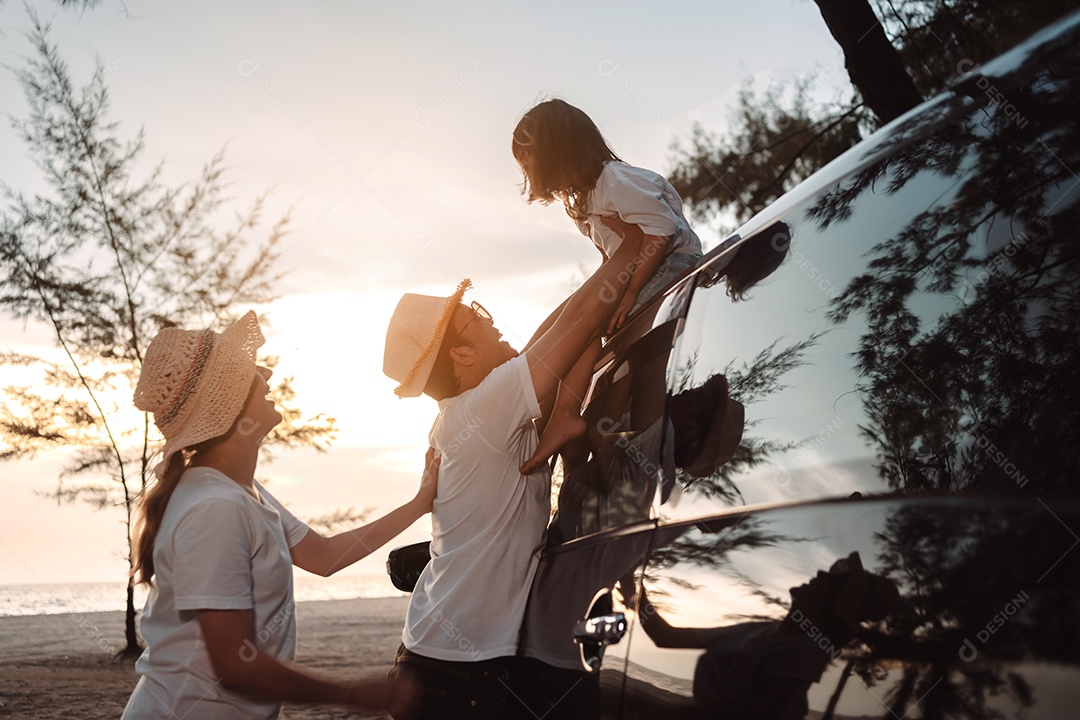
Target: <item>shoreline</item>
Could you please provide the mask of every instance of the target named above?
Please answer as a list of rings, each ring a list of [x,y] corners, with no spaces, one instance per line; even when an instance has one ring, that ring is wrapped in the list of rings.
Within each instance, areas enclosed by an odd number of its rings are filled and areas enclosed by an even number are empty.
[[[62,615],[95,612],[123,611],[127,583],[118,581],[88,581],[69,583],[28,583],[0,585],[0,617],[48,614]],[[406,595],[395,589],[386,575],[338,573],[328,579],[297,571],[294,575],[294,596],[297,602],[367,598],[400,597]],[[149,587],[136,584],[134,602],[137,609],[143,608],[149,593]]]
[[[41,718],[118,718],[138,679],[133,660],[114,661],[112,656],[124,646],[124,611],[101,611],[95,612],[0,617],[0,717]],[[391,666],[400,640],[408,597],[313,600],[297,602],[297,663],[325,676],[345,679],[385,673]],[[302,720],[333,718],[387,718],[384,714],[359,713],[333,706],[294,706],[286,704],[281,717]]]

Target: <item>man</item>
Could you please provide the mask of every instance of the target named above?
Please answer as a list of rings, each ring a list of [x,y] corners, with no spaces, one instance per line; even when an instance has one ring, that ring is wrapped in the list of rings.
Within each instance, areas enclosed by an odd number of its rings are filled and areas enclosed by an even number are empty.
[[[537,434],[531,422],[541,416],[541,403],[552,399],[562,378],[607,324],[634,271],[640,243],[629,239],[569,300],[551,327],[520,354],[503,341],[489,314],[476,302],[469,306],[459,302],[471,283],[464,281],[450,298],[406,294],[399,303],[388,328],[383,372],[401,383],[395,392],[403,398],[426,393],[438,401],[440,412],[428,437],[441,463],[432,519],[431,559],[416,585],[407,614],[402,643],[391,677],[413,679],[423,690],[420,696],[391,709],[395,718],[504,718],[516,702],[506,681],[513,666],[523,614],[542,546],[550,508],[550,470],[545,466],[524,476],[519,469],[537,447]]]

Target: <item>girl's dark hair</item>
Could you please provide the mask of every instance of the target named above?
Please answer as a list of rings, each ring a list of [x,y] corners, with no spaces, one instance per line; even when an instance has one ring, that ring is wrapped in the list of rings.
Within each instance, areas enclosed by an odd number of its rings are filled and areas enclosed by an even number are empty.
[[[605,164],[610,161],[621,161],[609,147],[596,125],[584,112],[560,99],[551,99],[538,104],[525,113],[514,129],[512,143],[512,152],[522,169],[524,180],[522,191],[530,202],[539,200],[546,204],[557,198],[562,200],[569,216],[576,220],[584,220],[588,195],[595,184]]]

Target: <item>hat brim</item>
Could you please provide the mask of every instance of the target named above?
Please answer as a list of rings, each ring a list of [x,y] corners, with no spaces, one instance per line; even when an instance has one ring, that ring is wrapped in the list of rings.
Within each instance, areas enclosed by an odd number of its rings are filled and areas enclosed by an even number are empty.
[[[453,316],[454,311],[467,289],[471,287],[470,279],[464,279],[458,286],[454,293],[446,299],[442,312],[436,325],[432,337],[410,369],[405,378],[394,391],[399,398],[416,397],[423,393],[437,358],[439,350]]]

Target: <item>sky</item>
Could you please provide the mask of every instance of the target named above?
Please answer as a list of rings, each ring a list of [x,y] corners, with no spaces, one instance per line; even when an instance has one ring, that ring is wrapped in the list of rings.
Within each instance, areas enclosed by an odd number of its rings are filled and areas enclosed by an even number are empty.
[[[144,173],[164,161],[164,179],[175,186],[192,179],[215,153],[224,149],[232,211],[241,212],[260,194],[267,194],[264,234],[278,216],[291,213],[290,233],[282,244],[280,299],[260,310],[267,319],[265,352],[281,357],[278,372],[293,376],[301,408],[337,417],[340,433],[331,451],[286,451],[256,473],[279,499],[302,519],[347,507],[385,512],[412,497],[437,405],[427,398],[398,400],[381,368],[384,331],[397,300],[404,291],[446,295],[466,276],[510,343],[518,347],[597,263],[597,255],[559,207],[526,203],[520,193],[521,175],[510,153],[510,134],[521,115],[539,100],[558,96],[586,110],[624,160],[666,174],[674,167],[673,143],[688,138],[694,123],[723,134],[742,83],[766,84],[818,72],[820,98],[844,88],[841,54],[811,0],[753,0],[709,2],[611,2],[219,3],[196,0],[105,0],[93,10],[64,9],[54,2],[32,2],[80,86],[101,62],[111,97],[110,116],[124,136],[145,132]],[[122,512],[77,505],[59,506],[34,492],[53,489],[65,455],[54,453],[0,465],[0,584],[124,580]],[[16,118],[26,107],[12,73],[30,54],[25,6],[9,0],[0,4],[0,108]],[[7,123],[0,126],[0,180],[23,193],[45,192],[41,177]],[[47,328],[0,316],[0,349],[57,357]],[[346,573],[381,574],[388,548],[428,538],[427,518]],[[694,225],[708,250],[720,240],[718,227]]]

